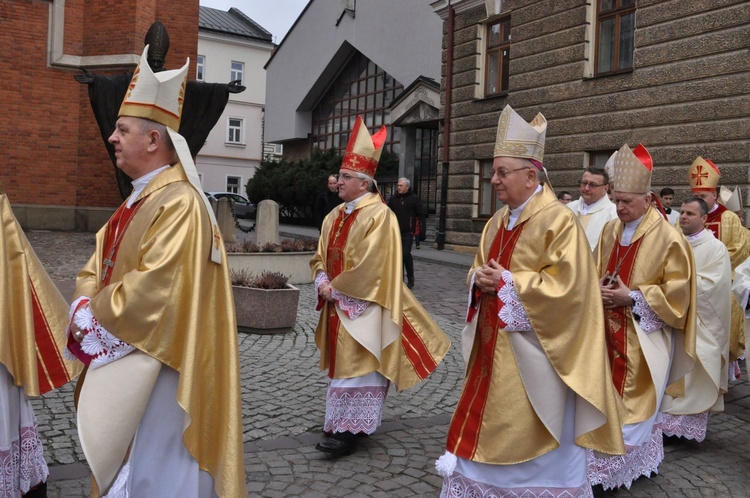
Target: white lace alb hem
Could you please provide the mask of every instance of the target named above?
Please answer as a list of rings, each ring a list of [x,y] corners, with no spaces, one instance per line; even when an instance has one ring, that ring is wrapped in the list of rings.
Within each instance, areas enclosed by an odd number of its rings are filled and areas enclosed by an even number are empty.
[[[593,496],[591,487],[586,481],[577,487],[571,488],[539,487],[499,487],[471,479],[455,471],[450,476],[443,479],[443,483],[440,498],[498,498],[502,497],[545,498],[589,498]]]
[[[698,442],[702,442],[706,436],[708,422],[711,414],[707,411],[699,414],[681,415],[674,415],[663,413],[662,427],[663,433],[668,436],[674,436],[688,439],[692,439]]]
[[[365,386],[363,387],[329,387],[326,400],[326,409],[324,431],[329,432],[346,432],[372,434],[381,425],[382,413],[388,386]]]
[[[587,458],[589,481],[591,485],[602,484],[605,490],[623,486],[629,489],[633,482],[641,476],[650,477],[652,473],[658,473],[658,467],[664,457],[663,436],[660,424],[655,424],[652,429],[651,437],[643,444],[637,447],[627,447],[627,454],[601,458],[597,458],[592,450],[587,450]]]
[[[38,435],[38,430],[35,424],[33,427],[20,427],[19,434],[20,438],[12,441],[9,447],[0,448],[0,497],[15,497],[28,492],[30,488],[47,480],[49,472],[44,456],[43,447]]]
[[[499,307],[498,317],[507,325],[503,329],[508,332],[529,331],[534,331],[527,313],[517,294],[511,272],[507,270],[502,272],[502,277],[504,284],[499,289],[497,295],[501,303]]]
[[[651,333],[664,327],[666,324],[653,310],[646,301],[641,291],[637,290],[629,292],[629,296],[634,302],[632,313],[640,317],[639,324],[642,330],[647,333]]]

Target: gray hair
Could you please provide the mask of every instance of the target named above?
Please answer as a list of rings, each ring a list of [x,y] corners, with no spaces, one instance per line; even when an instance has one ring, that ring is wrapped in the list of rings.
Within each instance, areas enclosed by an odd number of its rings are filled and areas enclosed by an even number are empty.
[[[368,191],[369,191],[373,193],[377,191],[377,184],[373,178],[368,175],[365,174],[360,172],[355,172],[356,177],[361,180],[368,182]]]
[[[410,180],[404,177],[398,179],[398,182],[403,182],[406,184],[407,188],[411,186]]]
[[[157,131],[160,135],[167,149],[171,152],[175,152],[175,148],[170,136],[165,125],[145,118],[134,118],[139,122],[139,127],[142,133],[146,134],[152,131]]]

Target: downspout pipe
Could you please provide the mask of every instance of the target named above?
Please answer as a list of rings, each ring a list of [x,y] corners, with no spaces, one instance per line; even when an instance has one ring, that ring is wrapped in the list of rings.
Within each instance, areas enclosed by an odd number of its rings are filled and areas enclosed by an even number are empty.
[[[439,227],[436,239],[436,250],[443,250],[445,246],[446,226],[447,221],[446,218],[450,146],[452,90],[452,72],[454,49],[454,36],[455,12],[449,0],[448,11],[447,45],[446,66],[445,95],[443,133],[443,155],[441,167],[441,190]]]

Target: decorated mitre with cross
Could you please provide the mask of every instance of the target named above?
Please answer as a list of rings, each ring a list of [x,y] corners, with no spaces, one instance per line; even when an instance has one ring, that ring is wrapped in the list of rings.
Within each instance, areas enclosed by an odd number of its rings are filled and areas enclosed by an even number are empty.
[[[638,194],[648,194],[651,190],[651,179],[653,167],[652,159],[646,148],[642,144],[638,144],[632,151],[626,143],[619,149],[614,157],[614,190],[620,192]]]
[[[541,165],[543,159],[547,125],[545,117],[539,112],[529,124],[507,104],[499,118],[496,140],[493,157],[512,157],[532,160],[537,162]]]
[[[189,182],[198,193],[204,204],[212,225],[211,258],[215,263],[222,264],[220,231],[212,208],[203,192],[198,174],[186,140],[178,133],[184,101],[190,58],[182,68],[154,73],[147,62],[149,46],[146,45],[132,78],[117,117],[126,116],[146,119],[165,125],[172,141],[183,169]]]
[[[715,192],[717,186],[721,175],[717,166],[711,161],[698,156],[693,162],[688,171],[688,177],[691,187],[692,192]]]
[[[357,116],[354,126],[351,131],[346,150],[342,161],[341,168],[350,170],[365,174],[374,179],[374,177],[387,135],[387,131],[384,124],[378,132],[371,136],[363,121],[361,116]]]

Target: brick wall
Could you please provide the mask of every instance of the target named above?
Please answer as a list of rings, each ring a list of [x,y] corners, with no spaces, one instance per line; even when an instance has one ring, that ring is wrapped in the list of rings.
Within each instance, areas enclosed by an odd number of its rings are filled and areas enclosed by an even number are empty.
[[[476,245],[484,222],[471,219],[474,206],[475,160],[491,159],[499,113],[507,103],[528,120],[541,111],[549,121],[544,162],[555,188],[576,192],[584,162],[584,152],[618,148],[624,143],[646,145],[655,161],[652,187],[673,186],[679,199],[687,194],[687,168],[697,155],[711,158],[721,168],[723,185],[747,185],[750,154],[750,58],[746,40],[750,39],[750,10],[743,0],[724,0],[716,3],[699,0],[637,1],[634,64],[633,72],[598,78],[586,78],[588,32],[587,0],[504,0],[503,10],[511,13],[512,35],[509,93],[504,97],[475,99],[476,73],[482,62],[479,41],[482,20],[487,17],[483,6],[457,15],[455,25],[449,186],[447,243]],[[444,50],[443,83],[445,88],[446,55]],[[448,40],[444,28],[444,49]]]
[[[73,207],[114,207],[121,203],[115,181],[114,168],[107,154],[89,102],[87,88],[74,80],[77,70],[50,67],[48,63],[48,37],[51,3],[31,0],[0,0],[0,40],[5,49],[0,52],[0,76],[4,83],[0,88],[0,101],[5,106],[0,116],[0,179],[14,204]],[[69,55],[84,56],[141,53],[145,34],[152,22],[161,19],[170,33],[171,45],[166,65],[169,69],[179,67],[189,55],[194,62],[197,47],[198,25],[198,0],[124,0],[114,8],[106,0],[65,0],[64,52]],[[123,68],[110,73],[94,70],[97,74],[115,74],[133,68]],[[192,63],[190,77],[195,77]]]

